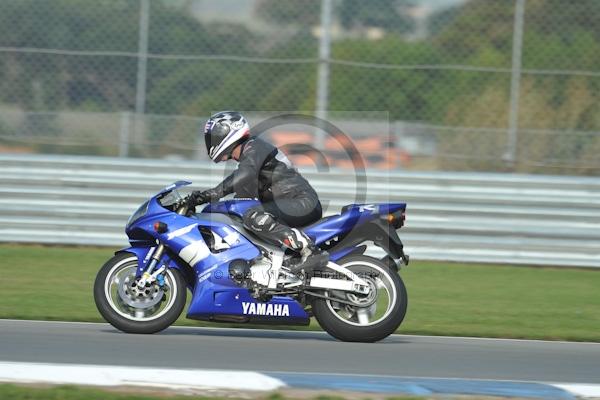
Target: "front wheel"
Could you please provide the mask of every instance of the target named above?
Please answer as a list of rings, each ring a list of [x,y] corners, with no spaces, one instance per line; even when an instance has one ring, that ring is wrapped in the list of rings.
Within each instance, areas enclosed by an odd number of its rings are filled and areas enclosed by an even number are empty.
[[[378,259],[366,256],[351,256],[342,259],[338,263],[367,281],[371,289],[370,294],[364,296],[340,291],[330,291],[325,293],[330,297],[336,297],[356,304],[351,305],[324,299],[314,298],[312,305],[313,313],[322,328],[339,340],[355,342],[376,342],[392,334],[400,325],[404,318],[407,308],[407,292],[402,280],[396,271],[393,271]]]
[[[94,297],[97,308],[106,321],[123,332],[149,334],[164,330],[177,320],[186,303],[186,286],[185,281],[178,270],[168,269],[165,276],[166,291],[159,287],[156,283],[147,285],[141,289],[137,287],[136,276],[137,264],[137,257],[128,253],[121,253],[106,262],[97,275],[94,286]]]

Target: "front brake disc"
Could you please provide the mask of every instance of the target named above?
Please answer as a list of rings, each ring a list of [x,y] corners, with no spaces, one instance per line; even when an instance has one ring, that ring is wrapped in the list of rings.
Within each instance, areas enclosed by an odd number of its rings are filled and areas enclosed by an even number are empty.
[[[164,296],[164,292],[156,285],[148,286],[141,290],[137,288],[137,284],[134,275],[129,275],[124,279],[122,283],[118,285],[118,292],[119,296],[124,303],[131,307],[139,309],[146,309],[154,306],[160,302]]]

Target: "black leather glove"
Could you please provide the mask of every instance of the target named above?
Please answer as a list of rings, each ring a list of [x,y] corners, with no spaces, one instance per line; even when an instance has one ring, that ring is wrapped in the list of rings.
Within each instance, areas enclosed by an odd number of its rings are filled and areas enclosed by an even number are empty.
[[[209,202],[213,202],[219,200],[222,196],[221,192],[215,188],[203,191],[193,191],[190,197],[191,203],[194,205],[200,205]]]

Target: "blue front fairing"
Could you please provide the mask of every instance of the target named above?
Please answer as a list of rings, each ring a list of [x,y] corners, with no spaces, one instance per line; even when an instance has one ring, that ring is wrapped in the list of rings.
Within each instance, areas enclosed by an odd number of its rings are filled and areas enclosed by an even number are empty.
[[[258,248],[241,232],[228,224],[211,219],[208,213],[204,219],[201,213],[196,217],[183,216],[162,207],[158,199],[170,190],[163,190],[149,201],[147,211],[144,215],[131,223],[125,230],[133,247],[121,250],[135,255],[138,259],[138,276],[146,269],[157,243],[163,244],[169,249],[161,259],[163,264],[182,271],[188,279],[188,286],[194,293],[188,312],[188,318],[207,319],[214,315],[246,316],[252,318],[281,320],[281,324],[291,320],[308,323],[308,316],[299,302],[287,297],[275,297],[268,303],[259,303],[250,296],[248,290],[240,287],[229,278],[229,263],[234,260],[244,260],[251,261],[260,255]],[[245,201],[235,200],[208,205],[208,211],[226,213],[241,214],[259,202],[250,200]],[[229,248],[214,252],[209,248],[201,232],[202,228],[225,239]],[[161,222],[167,225],[168,230],[160,235],[154,229],[154,222]],[[173,189],[182,186],[183,182],[172,185]]]
[[[158,202],[157,198],[155,197],[149,200],[146,213],[136,220],[131,222],[126,228],[126,233],[133,247],[144,246],[151,243],[155,246],[156,236],[153,225],[156,221],[162,221],[162,219],[167,219],[177,214],[163,208]]]

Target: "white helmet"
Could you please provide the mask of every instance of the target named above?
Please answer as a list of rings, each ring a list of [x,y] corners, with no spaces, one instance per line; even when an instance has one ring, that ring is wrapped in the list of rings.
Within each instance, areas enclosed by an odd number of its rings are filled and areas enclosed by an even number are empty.
[[[232,151],[238,145],[246,141],[250,135],[250,130],[249,125],[243,116],[239,112],[231,111],[225,111],[214,114],[206,123],[204,132],[207,151],[210,158],[216,163],[231,158]]]

